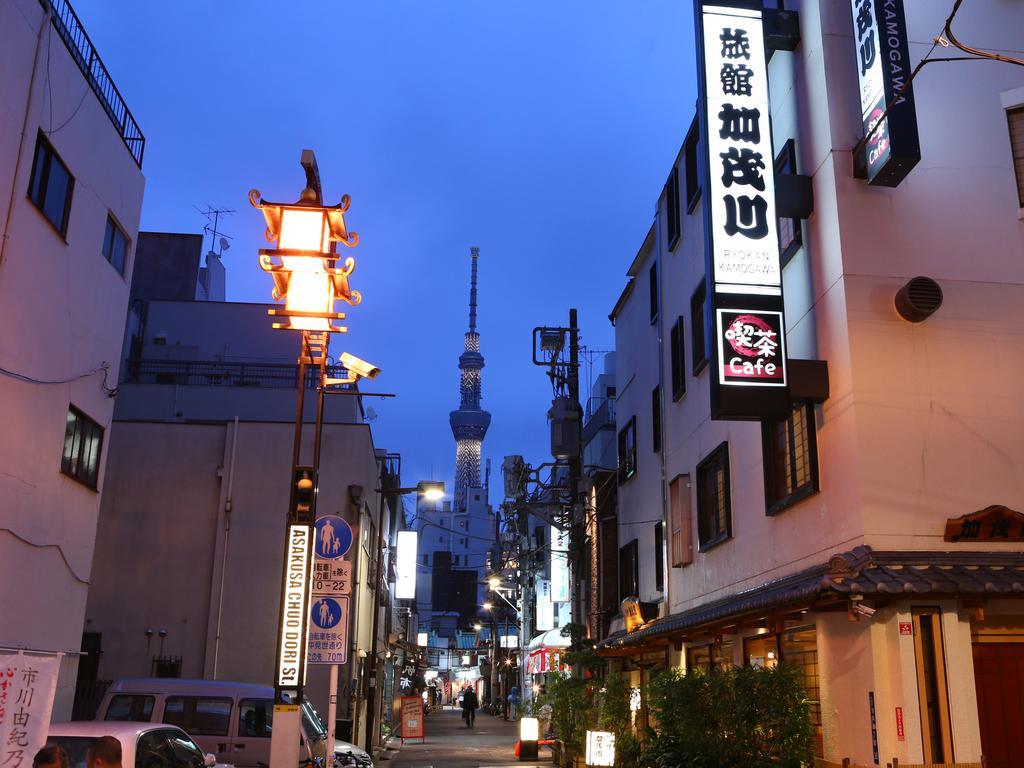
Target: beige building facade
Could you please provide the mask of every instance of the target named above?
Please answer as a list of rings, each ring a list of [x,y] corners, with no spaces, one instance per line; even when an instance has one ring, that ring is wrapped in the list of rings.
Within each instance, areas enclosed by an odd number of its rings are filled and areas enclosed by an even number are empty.
[[[925,763],[979,762],[1010,766],[1023,745],[1006,702],[1024,691],[1019,664],[1024,655],[1024,558],[1020,442],[1024,416],[1016,391],[1021,368],[1024,292],[1021,145],[1010,140],[1024,97],[1021,68],[993,63],[944,64],[926,68],[913,83],[922,160],[896,188],[875,187],[854,176],[851,150],[862,136],[851,3],[785,2],[799,17],[799,42],[793,51],[776,50],[768,63],[776,174],[809,176],[814,208],[802,218],[779,218],[788,358],[828,362],[827,393],[791,368],[793,403],[788,420],[762,423],[712,420],[710,405],[709,326],[705,300],[703,149],[696,123],[684,142],[613,317],[616,330],[619,447],[619,546],[638,538],[635,592],[620,594],[647,602],[646,624],[629,633],[619,621],[603,651],[665,666],[795,663],[804,670],[817,728],[819,756],[831,761]],[[978,2],[957,21],[960,35],[1021,56],[1022,8],[998,2]],[[912,61],[924,57],[950,10],[940,4],[905,2]],[[922,322],[908,322],[895,308],[896,293],[922,275],[940,287],[939,307]],[[623,445],[636,447],[624,454],[634,473],[623,479]]]
[[[69,3],[53,2],[51,16],[38,0],[13,0],[0,8],[0,326],[4,329],[0,345],[0,464],[0,648],[64,653],[52,716],[58,720],[71,717],[87,592],[92,581],[91,564],[118,373],[118,364],[144,185],[141,164],[145,139]]]

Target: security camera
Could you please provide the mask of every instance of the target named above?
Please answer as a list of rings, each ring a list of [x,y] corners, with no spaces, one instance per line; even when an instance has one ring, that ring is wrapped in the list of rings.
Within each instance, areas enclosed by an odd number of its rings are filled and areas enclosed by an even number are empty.
[[[348,353],[343,353],[339,361],[342,366],[352,374],[362,378],[373,379],[380,374],[381,370],[377,367]]]
[[[855,602],[853,606],[853,611],[859,615],[870,618],[876,613],[876,609],[869,606],[861,602]]]

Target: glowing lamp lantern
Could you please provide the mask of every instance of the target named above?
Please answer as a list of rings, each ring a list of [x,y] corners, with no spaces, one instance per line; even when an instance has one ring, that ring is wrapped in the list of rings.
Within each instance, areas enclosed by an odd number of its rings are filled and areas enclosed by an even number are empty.
[[[335,249],[338,242],[350,248],[358,244],[358,235],[347,232],[344,217],[351,201],[346,194],[337,206],[320,206],[315,192],[307,187],[295,204],[272,203],[262,199],[258,190],[252,190],[249,195],[251,204],[263,213],[267,225],[266,240],[276,244],[275,248],[260,250],[260,265],[274,280],[273,298],[285,302],[285,307],[271,309],[269,314],[288,317],[288,323],[275,323],[273,327],[315,332],[345,332],[346,328],[334,325],[331,321],[344,319],[344,314],[334,312],[334,304],[338,299],[355,306],[362,300],[359,292],[350,289],[348,279],[355,267],[355,259],[347,257],[342,267],[336,267],[339,257]]]
[[[538,757],[539,722],[538,718],[532,717],[522,717],[520,721],[519,756],[520,761],[536,761]]]

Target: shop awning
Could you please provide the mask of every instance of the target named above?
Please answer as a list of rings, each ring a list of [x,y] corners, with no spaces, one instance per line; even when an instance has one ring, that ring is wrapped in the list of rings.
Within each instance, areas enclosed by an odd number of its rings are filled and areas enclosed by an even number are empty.
[[[566,648],[570,646],[570,639],[562,634],[560,629],[552,629],[537,635],[532,639],[527,647],[527,651],[531,651],[544,648]]]
[[[598,644],[598,653],[613,655],[620,649],[641,648],[684,636],[688,632],[802,606],[812,607],[840,603],[857,596],[877,601],[905,595],[952,596],[1024,595],[1024,552],[874,552],[869,546],[860,546],[849,552],[833,556],[828,562],[746,591],[655,620],[630,633],[618,631]]]

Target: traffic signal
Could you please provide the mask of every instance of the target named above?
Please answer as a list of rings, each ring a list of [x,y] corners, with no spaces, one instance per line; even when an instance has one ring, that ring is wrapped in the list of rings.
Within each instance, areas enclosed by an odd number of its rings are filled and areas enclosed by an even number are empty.
[[[317,477],[313,467],[296,467],[294,471],[290,509],[291,522],[307,523],[313,524],[315,515],[315,505],[317,490]]]

